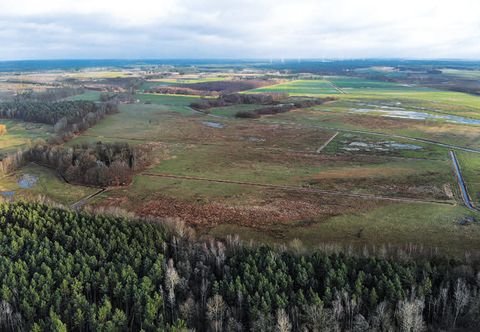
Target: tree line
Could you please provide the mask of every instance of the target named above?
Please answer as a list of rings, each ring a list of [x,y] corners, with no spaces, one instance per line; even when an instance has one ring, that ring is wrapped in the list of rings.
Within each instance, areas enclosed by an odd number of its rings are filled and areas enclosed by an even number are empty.
[[[76,145],[72,146],[52,145],[45,143],[39,143],[29,148],[10,155],[2,160],[0,170],[6,174],[24,165],[29,162],[34,162],[55,169],[67,182],[72,183],[101,187],[126,185],[130,183],[135,172],[144,168],[149,163],[150,149],[148,146],[131,146],[126,143],[108,143],[96,142],[98,143]]]
[[[17,94],[13,99],[17,102],[27,101],[48,102],[52,102],[56,101],[72,96],[84,93],[86,91],[81,87],[57,87],[55,88],[48,88],[43,91],[37,91],[29,90],[23,91]]]
[[[56,170],[64,180],[70,183],[100,187],[126,185],[130,183],[135,172],[145,168],[150,163],[151,151],[149,145],[137,146],[131,146],[126,143],[104,143],[100,142],[70,146],[54,145],[39,142],[31,147],[10,154],[0,161],[0,174],[8,174],[30,162],[38,163],[42,165]]]
[[[97,103],[89,101],[69,101],[49,102],[27,101],[0,102],[0,118],[13,119],[17,119],[29,122],[34,122],[54,125],[54,131],[59,135],[63,137],[83,131],[92,126],[100,120],[106,115],[118,112],[118,105],[114,103]]]
[[[425,259],[397,259],[316,251],[302,253],[266,246],[244,245],[233,236],[224,241],[198,240],[181,223],[173,227],[146,220],[140,221],[105,215],[78,213],[37,203],[0,203],[0,329],[10,331],[30,330],[35,331],[116,331],[184,331],[188,329],[203,331],[417,331],[475,327],[480,316],[480,276],[477,264],[440,257]]]
[[[201,99],[190,104],[191,107],[197,110],[207,110],[211,108],[217,107],[221,107],[237,105],[242,104],[251,104],[272,105],[280,103],[281,100],[288,98],[288,94],[280,93],[268,93],[248,94],[231,93],[227,94],[224,94],[216,98]]]
[[[316,98],[304,97],[293,97],[289,98],[288,94],[280,93],[243,94],[234,93],[232,94],[225,94],[213,99],[201,99],[190,104],[191,108],[208,113],[210,108],[219,107],[223,107],[244,104],[260,105],[256,109],[249,111],[239,111],[234,115],[239,118],[258,118],[263,115],[269,115],[287,112],[294,109],[313,107],[319,105],[335,100],[335,97]]]

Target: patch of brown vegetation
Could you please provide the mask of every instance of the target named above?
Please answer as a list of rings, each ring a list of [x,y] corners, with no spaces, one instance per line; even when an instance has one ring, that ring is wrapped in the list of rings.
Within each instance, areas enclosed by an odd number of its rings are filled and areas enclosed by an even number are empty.
[[[311,194],[307,197],[297,193],[289,193],[271,192],[272,197],[261,201],[250,202],[239,206],[219,202],[205,203],[190,202],[160,195],[142,204],[135,212],[142,216],[171,217],[179,218],[193,226],[213,226],[228,223],[252,227],[260,227],[280,223],[289,223],[303,221],[313,221],[326,220],[331,217],[345,213],[351,213],[376,207],[384,203],[368,201],[342,197],[328,197],[324,195]],[[109,199],[105,204],[115,206],[121,202],[117,199]]]
[[[314,176],[314,180],[339,179],[351,179],[370,178],[389,177],[397,175],[412,174],[416,171],[411,169],[405,168],[396,168],[392,167],[384,168],[360,167],[354,167],[356,168],[349,167],[351,168],[346,168],[327,170],[321,172]]]
[[[353,115],[346,115],[342,118],[342,122],[358,127],[361,127],[371,129],[376,129],[380,128],[385,129],[398,129],[407,127],[411,127],[416,122],[419,120],[413,120],[393,118],[381,117],[377,116]]]
[[[372,176],[362,176],[360,174],[342,177],[317,177],[310,180],[309,184],[315,188],[320,188],[326,190],[336,190],[348,192],[351,191],[361,191],[391,197],[408,197],[414,199],[439,200],[449,200],[450,198],[446,193],[442,184],[433,182],[431,174],[424,174],[409,175],[402,177],[385,175],[376,177]]]
[[[216,91],[206,91],[198,90],[186,87],[164,86],[159,86],[161,87],[156,87],[146,90],[147,93],[167,94],[184,95],[210,96],[217,96],[220,94]]]

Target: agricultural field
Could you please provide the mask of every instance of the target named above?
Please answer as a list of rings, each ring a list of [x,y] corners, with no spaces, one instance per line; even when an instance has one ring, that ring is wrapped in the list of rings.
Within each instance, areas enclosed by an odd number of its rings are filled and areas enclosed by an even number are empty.
[[[248,92],[263,93],[287,93],[293,96],[305,96],[326,95],[337,94],[342,93],[341,90],[337,89],[330,81],[326,80],[295,80],[288,82],[282,83],[275,85],[259,88],[250,91]]]
[[[138,76],[138,73],[129,71],[121,70],[98,70],[100,71],[92,70],[82,70],[76,72],[68,73],[63,76],[69,78],[82,79],[99,79],[120,78],[124,78],[134,76]]]
[[[450,75],[456,77],[458,77],[470,79],[480,79],[480,70],[466,70],[456,69],[446,68],[441,70],[443,74]]]

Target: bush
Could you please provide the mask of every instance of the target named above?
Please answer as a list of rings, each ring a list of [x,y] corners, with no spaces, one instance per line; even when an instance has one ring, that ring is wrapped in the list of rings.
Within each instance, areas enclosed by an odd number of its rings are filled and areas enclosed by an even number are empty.
[[[260,115],[254,112],[244,111],[240,111],[235,114],[235,117],[240,118],[259,118],[260,116]]]

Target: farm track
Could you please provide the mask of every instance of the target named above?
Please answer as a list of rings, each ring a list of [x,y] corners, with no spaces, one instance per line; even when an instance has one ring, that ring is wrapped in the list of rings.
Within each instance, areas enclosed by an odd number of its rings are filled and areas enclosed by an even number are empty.
[[[449,151],[450,156],[452,160],[453,165],[457,181],[461,194],[464,205],[469,209],[473,211],[479,212],[480,210],[474,206],[470,198],[467,187],[462,174],[461,168],[455,153],[454,151]]]
[[[87,202],[98,195],[99,195],[107,190],[107,188],[102,188],[96,192],[87,196],[72,204],[71,204],[70,208],[74,210],[78,210],[82,208]]]
[[[347,92],[337,86],[332,82],[329,80],[325,79],[325,81],[326,81],[336,90],[342,94],[347,94]]]
[[[323,145],[316,150],[316,153],[320,153],[327,145],[333,141],[339,133],[338,130],[334,135],[327,140]]]
[[[219,183],[234,184],[259,187],[284,190],[289,191],[305,192],[348,197],[367,199],[413,203],[425,203],[447,205],[455,205],[455,202],[450,201],[432,200],[403,197],[392,197],[370,194],[358,194],[338,191],[317,189],[313,188],[308,188],[296,186],[280,185],[269,184],[221,179],[215,179],[191,176],[187,176],[170,174],[145,172],[139,174],[145,176],[167,178],[183,180],[200,181]]]

